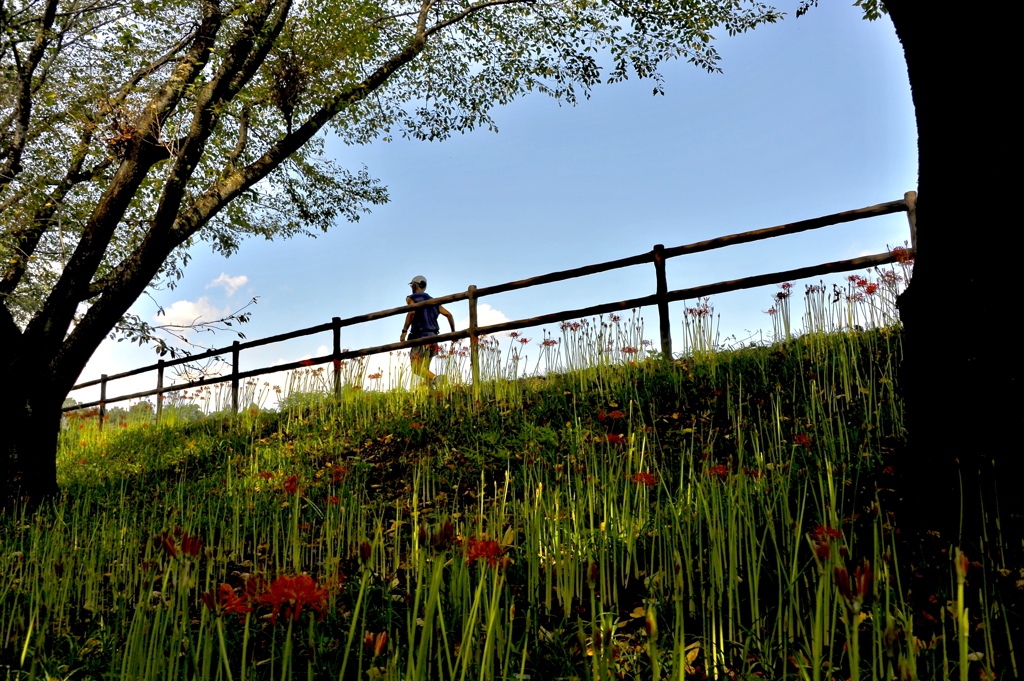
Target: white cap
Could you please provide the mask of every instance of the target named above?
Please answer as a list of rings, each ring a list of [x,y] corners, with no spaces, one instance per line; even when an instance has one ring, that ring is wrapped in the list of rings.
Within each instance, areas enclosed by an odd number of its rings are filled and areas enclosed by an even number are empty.
[[[416,285],[420,288],[426,288],[427,280],[421,275],[415,275],[409,283],[412,285]]]

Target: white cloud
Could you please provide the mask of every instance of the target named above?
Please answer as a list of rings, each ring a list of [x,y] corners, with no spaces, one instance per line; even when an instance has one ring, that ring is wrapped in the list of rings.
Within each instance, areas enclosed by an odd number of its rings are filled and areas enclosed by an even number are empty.
[[[218,277],[205,286],[207,289],[220,286],[224,288],[228,297],[230,297],[249,281],[247,275],[240,275],[232,277],[222,272]]]
[[[508,317],[502,312],[493,308],[488,304],[478,304],[477,311],[477,322],[479,327],[492,325],[510,321]],[[467,317],[456,321],[456,330],[467,330],[469,321]]]
[[[208,297],[204,296],[195,301],[179,300],[163,310],[164,314],[153,317],[157,324],[168,324],[180,326],[188,326],[200,322],[210,322],[224,317],[231,312],[230,308],[220,309],[210,303]]]

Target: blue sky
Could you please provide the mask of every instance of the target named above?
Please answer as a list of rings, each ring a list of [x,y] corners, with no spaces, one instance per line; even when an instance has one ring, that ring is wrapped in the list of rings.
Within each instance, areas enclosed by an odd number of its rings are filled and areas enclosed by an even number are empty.
[[[777,4],[789,14],[783,22],[718,42],[724,74],[709,74],[683,62],[665,66],[665,96],[651,96],[652,83],[634,80],[596,89],[591,98],[573,109],[542,96],[527,97],[494,112],[500,133],[478,131],[442,142],[397,141],[353,147],[327,141],[327,153],[352,168],[364,165],[389,188],[391,203],[315,239],[247,243],[229,260],[198,247],[179,287],[156,298],[176,319],[236,308],[255,295],[259,300],[245,334],[256,338],[402,304],[412,275],[426,275],[430,293],[437,296],[645,252],[657,243],[672,246],[897,199],[916,187],[916,131],[903,53],[888,19],[868,23],[848,0],[830,0],[796,20],[796,1]],[[904,215],[896,215],[673,260],[668,265],[669,288],[674,289],[878,252],[909,238]],[[654,293],[653,271],[649,266],[487,298],[490,319],[513,319]],[[766,314],[774,288],[720,295],[712,301],[721,318],[722,335],[743,338],[771,326]],[[100,349],[81,377],[85,380],[155,362],[153,352],[111,342]],[[319,355],[331,342],[326,335],[243,353],[243,369]],[[355,348],[398,340],[400,317],[345,331],[343,346]],[[110,387],[113,393],[152,387],[148,379]],[[154,304],[144,299],[134,311],[156,323]],[[673,334],[681,334],[682,305],[673,305]],[[203,336],[205,345],[228,345],[232,335]],[[458,321],[468,317],[464,302],[451,308]],[[648,336],[656,334],[656,317],[647,311]]]

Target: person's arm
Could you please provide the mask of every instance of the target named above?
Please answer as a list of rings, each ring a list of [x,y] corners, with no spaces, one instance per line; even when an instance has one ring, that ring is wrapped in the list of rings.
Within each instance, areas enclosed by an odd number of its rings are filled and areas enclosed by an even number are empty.
[[[453,315],[447,310],[442,306],[439,309],[441,315],[443,315],[447,320],[449,324],[452,334],[455,330]]]
[[[412,323],[414,317],[415,311],[410,311],[406,316],[401,334],[400,341],[404,342],[406,339],[408,331]],[[409,306],[415,302],[410,298],[412,297],[407,297],[406,302]]]

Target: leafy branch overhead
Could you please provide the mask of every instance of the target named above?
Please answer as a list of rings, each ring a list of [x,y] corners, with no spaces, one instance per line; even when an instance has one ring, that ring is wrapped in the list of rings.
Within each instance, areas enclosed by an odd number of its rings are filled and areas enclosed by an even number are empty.
[[[201,240],[230,255],[247,236],[284,237],[326,229],[340,216],[354,221],[370,206],[387,201],[386,191],[365,169],[347,170],[320,156],[326,129],[350,145],[398,135],[436,140],[480,127],[495,129],[491,108],[534,90],[573,104],[601,81],[614,82],[634,75],[657,79],[659,63],[679,57],[711,71],[718,69],[712,31],[738,32],[777,18],[775,11],[757,2],[480,0],[476,1],[289,0],[112,2],[104,0],[20,1],[0,7],[0,56],[6,76],[0,84],[0,253],[2,257],[0,337],[11,338],[39,324],[93,337],[105,334],[146,287],[179,278],[188,248]]]

